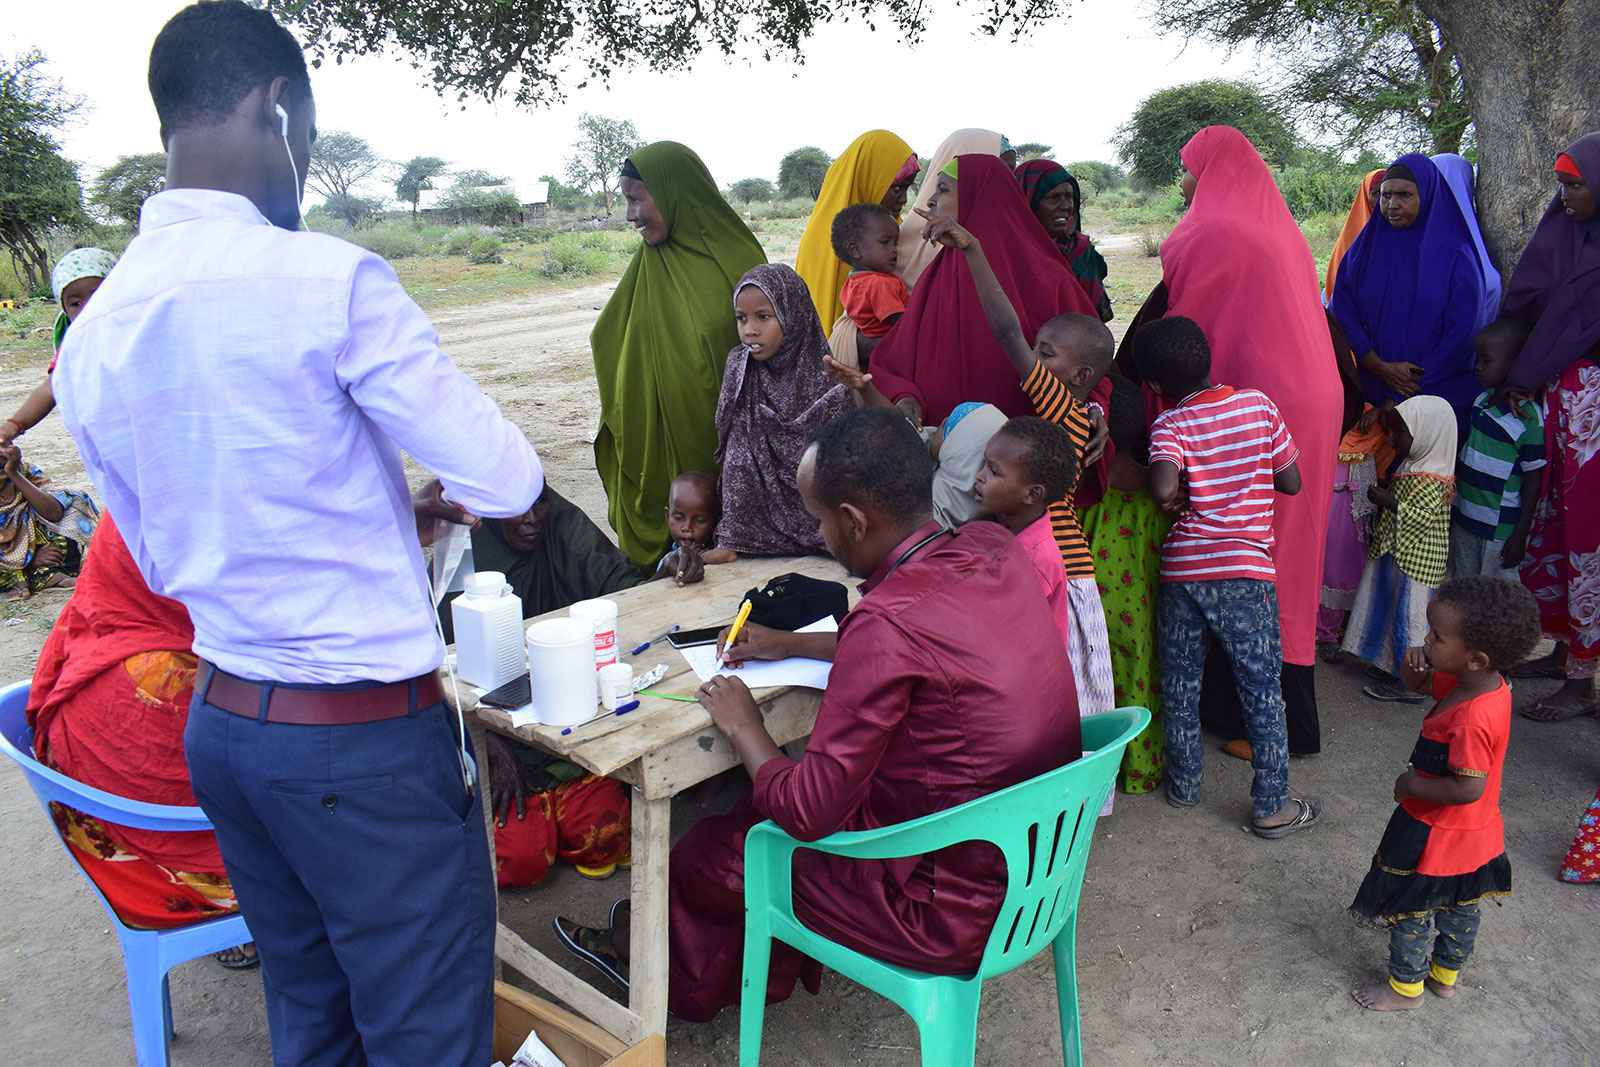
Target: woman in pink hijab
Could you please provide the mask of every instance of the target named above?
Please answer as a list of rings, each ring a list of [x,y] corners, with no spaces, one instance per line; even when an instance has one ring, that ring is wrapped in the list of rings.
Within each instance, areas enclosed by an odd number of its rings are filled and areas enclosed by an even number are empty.
[[[1262,390],[1277,404],[1299,449],[1304,490],[1296,496],[1278,496],[1274,516],[1274,557],[1284,660],[1283,689],[1291,755],[1309,755],[1321,750],[1313,676],[1324,545],[1345,398],[1333,354],[1314,258],[1258,150],[1240,131],[1224,125],[1202,128],[1180,151],[1185,170],[1182,187],[1190,209],[1160,249],[1167,302],[1164,312],[1148,305],[1140,318],[1163,314],[1190,317],[1204,329],[1213,351],[1212,379],[1219,384]]]

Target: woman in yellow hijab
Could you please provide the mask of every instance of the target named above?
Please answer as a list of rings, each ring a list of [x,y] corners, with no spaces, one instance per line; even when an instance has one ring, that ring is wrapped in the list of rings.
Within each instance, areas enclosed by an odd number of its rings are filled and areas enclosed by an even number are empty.
[[[851,269],[835,255],[831,237],[834,215],[856,203],[880,203],[899,218],[905,205],[907,192],[918,172],[916,154],[904,140],[887,130],[872,130],[856,138],[830,166],[800,242],[795,267],[809,289],[821,323],[831,328],[842,313],[839,293]]]

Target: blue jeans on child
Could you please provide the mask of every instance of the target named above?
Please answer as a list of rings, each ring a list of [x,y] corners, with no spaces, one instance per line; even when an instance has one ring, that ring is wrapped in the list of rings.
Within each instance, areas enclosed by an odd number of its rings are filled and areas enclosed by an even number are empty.
[[[1157,615],[1168,785],[1172,798],[1183,805],[1199,802],[1203,745],[1199,716],[1200,689],[1207,649],[1206,633],[1214,635],[1233,665],[1246,733],[1253,750],[1254,779],[1251,791],[1255,819],[1263,819],[1277,812],[1288,800],[1287,735],[1281,684],[1282,659],[1276,592],[1272,582],[1252,579],[1227,579],[1211,581],[1162,582]]]
[[[1421,982],[1430,972],[1430,941],[1432,963],[1450,972],[1460,971],[1471,957],[1481,919],[1479,904],[1473,903],[1438,910],[1430,915],[1410,916],[1397,920],[1390,930],[1390,975],[1396,982],[1409,983]]]

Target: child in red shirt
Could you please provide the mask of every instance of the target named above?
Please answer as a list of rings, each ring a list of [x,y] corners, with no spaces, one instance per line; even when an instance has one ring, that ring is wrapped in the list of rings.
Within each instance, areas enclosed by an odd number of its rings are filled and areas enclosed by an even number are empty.
[[[847,207],[835,216],[831,232],[833,248],[837,256],[853,269],[840,291],[840,299],[846,314],[859,330],[861,338],[857,351],[864,367],[871,349],[885,336],[905,311],[909,300],[909,289],[896,273],[899,226],[893,215],[879,204],[863,203]]]
[[[1458,973],[1470,957],[1480,921],[1479,903],[1484,897],[1508,895],[1512,885],[1499,804],[1500,785],[1510,728],[1511,692],[1500,671],[1523,660],[1539,641],[1540,627],[1537,602],[1522,584],[1499,578],[1472,575],[1444,582],[1427,608],[1428,625],[1424,646],[1408,649],[1402,667],[1406,687],[1435,697],[1405,772],[1393,784],[1397,806],[1350,911],[1359,920],[1390,929],[1389,977],[1352,991],[1361,1006],[1378,1011],[1408,1010],[1421,1004],[1424,987],[1441,997],[1454,997]]]

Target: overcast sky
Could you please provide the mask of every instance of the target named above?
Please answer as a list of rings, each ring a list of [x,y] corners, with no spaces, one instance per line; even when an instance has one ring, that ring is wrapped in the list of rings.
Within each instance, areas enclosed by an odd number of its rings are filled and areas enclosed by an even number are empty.
[[[400,53],[358,59],[312,72],[320,129],[350,129],[392,160],[426,153],[523,179],[561,172],[582,110],[631,119],[647,140],[674,139],[695,147],[722,185],[747,176],[774,177],[782,154],[799,145],[814,144],[835,155],[863,130],[879,127],[895,130],[925,156],[953,129],[971,126],[996,128],[1014,140],[1054,144],[1058,159],[1113,159],[1110,137],[1143,97],[1160,88],[1211,76],[1250,78],[1255,59],[1247,53],[1232,58],[1205,44],[1156,37],[1141,6],[1122,0],[1078,0],[1069,19],[1049,25],[1021,44],[978,36],[976,11],[935,0],[933,27],[916,49],[858,23],[825,26],[806,46],[806,65],[748,62],[707,55],[687,74],[623,73],[607,88],[591,86],[551,109],[525,110],[508,103],[459,104],[437,96]],[[73,5],[10,4],[0,30],[0,48],[9,53],[35,46],[47,53],[50,71],[88,104],[65,138],[66,152],[91,174],[123,154],[160,150],[156,118],[144,84],[149,45],[166,19],[184,5],[173,0],[87,0]]]

